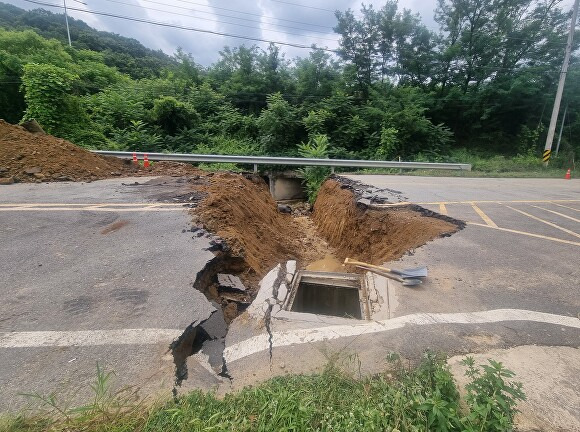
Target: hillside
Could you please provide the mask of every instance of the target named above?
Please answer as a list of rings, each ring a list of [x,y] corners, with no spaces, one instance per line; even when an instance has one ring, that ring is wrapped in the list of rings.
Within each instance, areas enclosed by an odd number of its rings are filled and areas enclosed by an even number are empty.
[[[112,33],[94,29],[83,21],[69,17],[69,24],[71,36],[77,49],[86,49],[103,53],[105,65],[114,67],[135,79],[150,77],[158,77],[163,68],[175,65],[174,59],[160,51],[155,51],[145,47],[139,41]],[[67,38],[63,14],[58,14],[43,9],[25,10],[12,5],[0,2],[0,27],[9,30],[33,30],[45,38],[58,40],[63,43],[67,43]]]
[[[539,171],[558,80],[570,16],[557,5],[550,6],[536,0],[508,0],[496,8],[491,1],[467,1],[464,8],[446,0],[439,31],[429,30],[420,18],[390,2],[379,10],[362,9],[359,17],[348,11],[337,13],[336,35],[340,36],[340,50],[335,54],[316,49],[290,61],[278,45],[224,47],[217,62],[205,68],[195,63],[195,55],[178,50],[173,57],[148,49],[136,40],[92,29],[83,21],[71,20],[73,47],[68,47],[63,16],[40,9],[27,11],[0,3],[0,118],[14,124],[24,119],[36,119],[48,133],[86,148],[226,154],[277,155],[363,159],[468,162],[477,170],[494,173]],[[561,110],[567,108],[558,158],[551,166],[572,169],[580,147],[580,63],[576,39]],[[475,27],[467,25],[474,13],[482,17]],[[455,36],[446,32],[453,23]],[[210,37],[191,32],[201,39]],[[524,17],[513,11],[523,10]]]

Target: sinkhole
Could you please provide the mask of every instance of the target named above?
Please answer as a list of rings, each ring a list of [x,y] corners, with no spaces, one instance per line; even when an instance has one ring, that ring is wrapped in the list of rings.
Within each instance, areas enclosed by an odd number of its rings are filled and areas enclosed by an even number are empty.
[[[285,308],[288,311],[355,319],[368,319],[368,309],[364,280],[359,274],[304,271],[299,271],[293,280],[291,292]]]

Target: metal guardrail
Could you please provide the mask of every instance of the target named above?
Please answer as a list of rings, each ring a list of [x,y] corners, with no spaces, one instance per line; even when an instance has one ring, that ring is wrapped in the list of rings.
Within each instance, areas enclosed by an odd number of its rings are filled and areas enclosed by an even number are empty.
[[[370,168],[427,169],[455,170],[466,171],[471,171],[471,164],[445,163],[405,162],[391,161],[361,160],[301,158],[257,156],[212,155],[192,154],[151,153],[137,152],[137,157],[141,160],[146,153],[149,160],[154,161],[202,162],[217,163],[233,163],[254,165],[254,171],[257,171],[257,165],[285,165],[308,166],[353,167]],[[125,159],[132,159],[134,153],[130,152],[110,151],[92,151],[95,153],[107,156],[113,156]]]

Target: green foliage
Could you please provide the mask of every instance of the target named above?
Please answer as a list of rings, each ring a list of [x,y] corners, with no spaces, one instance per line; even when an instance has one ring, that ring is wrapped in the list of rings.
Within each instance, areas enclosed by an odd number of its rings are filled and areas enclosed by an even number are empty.
[[[470,410],[465,420],[469,426],[468,431],[505,431],[511,429],[518,402],[526,399],[521,383],[507,381],[514,377],[514,373],[504,367],[502,363],[489,359],[489,365],[483,365],[477,369],[473,357],[467,357],[462,363],[468,367],[466,374],[472,381],[466,386],[467,392],[466,402]]]
[[[297,110],[287,102],[280,93],[276,93],[267,97],[267,108],[262,112],[257,120],[257,125],[260,135],[260,141],[263,153],[271,155],[287,153],[292,146],[295,133],[299,123]]]
[[[179,101],[173,97],[165,96],[154,101],[154,105],[151,114],[153,122],[161,128],[167,135],[174,135],[178,130],[189,127],[194,122],[197,115],[193,108],[184,103]]]
[[[493,361],[479,369],[470,364],[467,374],[472,380],[467,386],[466,406],[462,406],[457,388],[443,356],[427,353],[415,368],[405,367],[397,355],[391,355],[388,360],[392,363],[389,371],[375,376],[356,379],[334,357],[320,375],[288,375],[272,379],[265,383],[217,398],[212,394],[195,391],[186,396],[149,409],[131,402],[132,393],[126,391],[112,392],[110,384],[111,375],[99,369],[97,382],[92,386],[95,397],[91,404],[76,410],[62,407],[55,398],[44,399],[51,415],[9,418],[0,424],[6,432],[32,431],[48,429],[55,431],[83,430],[88,432],[105,430],[116,431],[140,430],[145,431],[256,431],[289,430],[298,431],[315,430],[338,431],[460,431],[479,432],[511,430],[516,403],[525,398],[520,385],[509,382],[514,374]]]
[[[162,140],[160,136],[150,130],[146,124],[138,120],[136,121],[131,121],[131,125],[129,127],[116,131],[112,138],[113,142],[117,143],[119,149],[126,151],[159,152]]]
[[[159,77],[163,69],[176,67],[176,61],[160,51],[155,51],[147,48],[134,39],[107,32],[95,30],[82,21],[69,16],[68,20],[74,48],[80,50],[89,50],[102,53],[104,62],[108,67],[113,67],[135,79]],[[55,41],[61,48],[68,42],[62,13],[53,13],[44,9],[38,9],[27,11],[5,3],[0,3],[0,29],[15,30],[31,29],[43,38]],[[44,52],[45,58],[59,52],[47,50]],[[4,45],[0,42],[0,49]]]
[[[426,28],[420,18],[389,0],[379,10],[366,5],[358,15],[351,10],[337,13],[341,63],[314,46],[307,57],[288,61],[274,44],[263,50],[256,46],[224,47],[217,62],[205,69],[180,48],[173,57],[143,47],[137,41],[94,30],[81,21],[70,19],[73,48],[66,46],[62,16],[43,10],[27,11],[0,3],[0,117],[14,123],[34,116],[50,132],[86,147],[123,149],[130,147],[186,152],[223,148],[220,139],[229,142],[224,151],[238,152],[247,147],[255,154],[297,156],[298,144],[324,134],[333,145],[328,150],[330,157],[362,159],[370,158],[439,161],[457,159],[456,149],[467,149],[466,157],[476,159],[474,167],[486,173],[519,172],[541,172],[537,164],[546,133],[548,116],[560,68],[561,45],[565,43],[568,17],[557,4],[524,0],[494,1],[439,0],[435,18],[441,28],[439,34]],[[554,167],[573,167],[580,148],[580,63],[576,51],[572,58],[564,101],[568,108],[559,158],[553,160]]]
[[[327,109],[321,108],[323,109],[313,110],[309,111],[307,116],[302,119],[304,125],[307,131],[309,136],[313,136],[318,135],[325,133],[326,129],[326,121],[333,116]]]
[[[35,119],[48,133],[59,134],[63,133],[63,124],[75,122],[68,116],[73,116],[71,100],[69,94],[73,84],[79,77],[64,69],[53,65],[29,63],[25,65],[22,77],[24,96],[27,106],[23,120]]]
[[[309,201],[312,205],[316,200],[319,189],[330,173],[330,168],[322,166],[310,166],[298,169],[300,173],[303,176]],[[325,135],[316,135],[307,143],[301,143],[298,147],[298,152],[301,157],[308,158],[327,159],[329,155],[329,146],[328,137]]]
[[[143,121],[145,117],[146,111],[142,96],[130,86],[115,85],[105,88],[101,92],[83,98],[83,103],[87,112],[93,121],[101,126],[104,132],[108,136],[112,136],[116,130],[120,130],[128,128],[134,121]]]
[[[393,127],[385,127],[383,126],[381,130],[380,141],[380,146],[376,153],[378,159],[384,159],[388,160],[393,158],[395,156],[397,145],[397,138],[398,130]]]

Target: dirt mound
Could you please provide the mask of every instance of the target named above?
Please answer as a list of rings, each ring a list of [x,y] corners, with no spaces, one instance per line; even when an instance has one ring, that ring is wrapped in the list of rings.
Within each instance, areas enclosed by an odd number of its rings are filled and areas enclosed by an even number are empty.
[[[151,175],[182,176],[200,175],[201,171],[190,164],[174,162],[155,162],[147,169],[128,160],[124,160],[114,157],[106,157],[94,154],[67,141],[44,133],[32,133],[23,127],[0,120],[0,143],[3,159],[0,163],[0,182],[7,184],[14,182],[71,181],[88,181],[109,178],[119,176],[147,176]]]
[[[438,237],[449,235],[460,229],[460,225],[435,217],[431,217],[419,211],[403,207],[375,210],[357,206],[356,197],[348,186],[333,180],[329,180],[323,184],[314,207],[313,219],[320,233],[337,251],[339,258],[349,257],[378,264],[399,258],[407,251],[420,246]]]
[[[261,178],[253,177],[251,181],[238,174],[220,173],[211,177],[210,186],[206,189],[208,196],[195,212],[207,228],[225,240],[231,249],[232,255],[243,257],[246,262],[255,272],[263,274],[277,263],[289,259],[300,259],[299,228],[290,215],[279,213],[275,202],[269,193],[265,184]]]
[[[0,120],[0,147],[2,151],[3,159],[0,163],[0,176],[7,178],[11,177],[17,182],[46,181],[73,181],[102,179],[135,171],[138,168],[125,163],[119,159],[99,156],[91,153],[63,139],[40,133],[31,133],[22,127]]]

